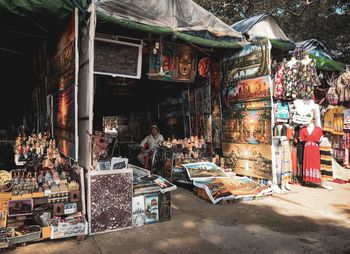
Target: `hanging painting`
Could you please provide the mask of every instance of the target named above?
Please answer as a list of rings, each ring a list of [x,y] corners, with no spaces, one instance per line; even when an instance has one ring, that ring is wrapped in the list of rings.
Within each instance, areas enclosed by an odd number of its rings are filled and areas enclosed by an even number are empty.
[[[221,66],[219,62],[213,62],[211,65],[210,71],[210,75],[211,79],[212,90],[216,92],[220,92],[221,91],[222,73]]]
[[[223,154],[225,158],[225,163],[228,167],[233,169],[236,174],[266,179],[272,179],[272,164],[271,149],[271,145],[267,145],[261,144],[257,145],[245,144],[237,144],[224,142],[222,145]]]
[[[229,85],[229,84],[238,80],[253,78],[262,76],[269,75],[271,71],[270,67],[271,65],[271,60],[270,53],[271,45],[268,39],[262,40],[248,44],[242,49],[236,53],[229,55],[225,56],[223,62],[223,66],[225,74],[225,85]]]
[[[251,103],[242,103],[237,105],[244,107],[238,110],[230,110],[224,114],[223,119],[224,117],[222,135],[223,142],[234,143],[261,144],[271,144],[271,107],[262,108],[254,109],[247,109]],[[261,103],[257,103],[258,105]]]
[[[53,95],[53,116],[54,136],[57,141],[57,146],[62,153],[67,156],[71,158],[76,158],[76,152],[75,127],[76,129],[75,120],[76,112],[75,108],[76,104],[75,95],[76,92],[74,82],[74,76],[67,76],[69,77],[62,76],[59,88]]]
[[[173,81],[178,82],[186,82],[193,83],[196,74],[197,68],[196,70],[197,53],[195,48],[186,45],[167,42],[162,42],[159,49],[156,48],[159,46],[152,47],[149,60],[149,71],[148,75],[151,80]]]
[[[231,85],[224,88],[223,92],[223,96],[225,100],[228,105],[231,103],[235,103],[239,101],[244,101],[257,100],[265,98],[270,97],[270,87],[271,81],[269,76],[265,76],[263,77],[243,80],[232,83]]]

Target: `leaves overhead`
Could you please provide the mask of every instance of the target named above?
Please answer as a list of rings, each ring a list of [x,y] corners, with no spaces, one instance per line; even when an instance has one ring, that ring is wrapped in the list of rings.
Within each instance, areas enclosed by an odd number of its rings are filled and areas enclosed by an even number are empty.
[[[335,56],[335,60],[346,63],[350,63],[350,1],[346,0],[302,0],[296,1],[274,0],[260,0],[254,1],[250,0],[193,0],[229,25],[246,18],[268,12],[272,14],[278,21],[282,28],[295,42],[310,39],[316,39],[323,43]]]

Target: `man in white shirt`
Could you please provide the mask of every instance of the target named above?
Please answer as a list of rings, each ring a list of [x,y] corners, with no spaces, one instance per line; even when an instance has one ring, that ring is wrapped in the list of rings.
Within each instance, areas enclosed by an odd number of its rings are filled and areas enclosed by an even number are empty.
[[[137,157],[139,161],[143,166],[145,162],[145,159],[149,153],[153,151],[155,148],[159,147],[159,141],[164,141],[164,137],[160,134],[159,128],[155,125],[152,125],[150,129],[151,130],[151,134],[144,138],[141,143],[141,151]]]

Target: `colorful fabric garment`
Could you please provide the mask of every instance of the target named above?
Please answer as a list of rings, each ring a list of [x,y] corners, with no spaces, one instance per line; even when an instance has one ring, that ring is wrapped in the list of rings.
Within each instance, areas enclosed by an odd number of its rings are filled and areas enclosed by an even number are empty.
[[[277,105],[277,118],[280,119],[289,119],[289,107],[287,102],[278,102]]]
[[[283,99],[283,67],[285,67],[281,64],[278,64],[277,66],[277,70],[274,77],[274,97],[277,99]]]
[[[336,107],[335,111],[334,112],[333,132],[333,134],[338,135],[342,135],[344,134],[343,129],[343,113],[344,107]]]
[[[331,152],[332,150],[331,146],[320,146],[320,154],[321,162],[320,160],[321,166],[321,175],[323,180],[331,180],[333,179],[332,162],[332,156]]]
[[[310,134],[306,127],[302,128],[300,132],[300,139],[305,142],[304,154],[303,167],[303,181],[308,182],[319,184],[321,183],[320,157],[320,151],[318,143],[323,134],[322,129],[315,126],[312,132]]]
[[[278,138],[274,138],[274,142],[273,142],[275,149],[274,147],[275,155],[275,163],[277,180],[277,184],[279,184],[282,186],[286,185],[286,183],[291,182],[292,168],[291,152],[290,151],[289,143],[287,140],[281,141],[280,137]]]
[[[332,105],[337,105],[339,100],[339,96],[338,95],[335,87],[333,86],[331,86],[328,90],[326,95],[326,99],[329,104]]]
[[[316,86],[320,84],[316,69],[316,62],[313,58],[306,64],[302,62],[304,61],[298,61],[297,66],[297,70],[298,76],[296,89],[296,97],[302,99],[313,99],[314,97],[314,86]]]
[[[289,143],[288,141],[283,141],[281,145],[282,159],[282,165],[281,180],[281,184],[283,187],[286,183],[291,182],[292,168],[292,161],[290,148]]]
[[[350,101],[350,73],[344,72],[346,73],[344,73],[338,77],[337,81],[337,85],[336,89],[338,93],[340,102],[345,102]]]
[[[296,98],[295,89],[298,83],[298,71],[299,61],[289,61],[284,64],[283,73],[282,83],[283,89],[283,99],[286,100],[290,99],[294,99]]]
[[[324,116],[324,125],[323,130],[331,133],[335,135],[344,135],[343,126],[344,128],[343,123],[344,107],[340,106],[329,106]]]
[[[293,142],[292,153],[292,182],[295,183],[301,183],[301,182],[303,178],[303,166],[304,150],[304,146],[305,142],[303,142],[300,138],[300,127],[296,126],[294,130]],[[295,161],[293,165],[293,157]]]

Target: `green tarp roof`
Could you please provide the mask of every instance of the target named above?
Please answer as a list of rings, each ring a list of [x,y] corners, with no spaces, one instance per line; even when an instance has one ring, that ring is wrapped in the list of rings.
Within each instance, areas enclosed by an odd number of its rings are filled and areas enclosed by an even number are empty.
[[[74,9],[76,7],[82,11],[85,11],[91,0],[0,0],[0,13],[9,13],[21,16],[29,15],[27,16],[33,16],[37,15],[41,13],[47,15],[52,15],[56,17],[61,18],[65,17],[71,13]]]

